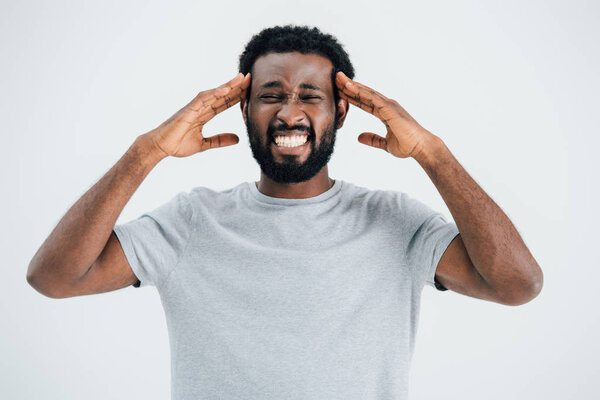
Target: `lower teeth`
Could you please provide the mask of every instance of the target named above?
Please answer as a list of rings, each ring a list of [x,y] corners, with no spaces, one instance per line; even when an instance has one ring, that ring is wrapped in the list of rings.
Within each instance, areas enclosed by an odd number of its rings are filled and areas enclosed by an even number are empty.
[[[298,147],[302,145],[303,144],[290,145],[280,144],[276,144],[280,147]]]
[[[308,140],[302,143],[292,144],[279,143],[275,142],[275,144],[279,147],[297,147],[301,146],[306,143],[308,142]]]

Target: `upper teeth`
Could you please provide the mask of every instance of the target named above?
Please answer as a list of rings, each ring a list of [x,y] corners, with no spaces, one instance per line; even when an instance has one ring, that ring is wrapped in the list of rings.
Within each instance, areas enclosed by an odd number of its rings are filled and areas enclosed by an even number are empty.
[[[295,147],[303,144],[307,141],[308,137],[308,135],[291,135],[287,136],[275,136],[275,141],[277,145],[287,147]]]

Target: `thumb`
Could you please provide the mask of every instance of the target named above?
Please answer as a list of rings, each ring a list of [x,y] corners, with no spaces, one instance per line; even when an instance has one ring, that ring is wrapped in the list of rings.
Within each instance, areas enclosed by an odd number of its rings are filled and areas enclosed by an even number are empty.
[[[383,137],[371,132],[362,132],[358,137],[358,141],[363,144],[377,148],[387,151],[387,140]]]
[[[236,134],[230,133],[224,133],[222,134],[214,135],[210,137],[203,138],[202,151],[214,148],[223,147],[233,145],[239,143],[239,138]]]

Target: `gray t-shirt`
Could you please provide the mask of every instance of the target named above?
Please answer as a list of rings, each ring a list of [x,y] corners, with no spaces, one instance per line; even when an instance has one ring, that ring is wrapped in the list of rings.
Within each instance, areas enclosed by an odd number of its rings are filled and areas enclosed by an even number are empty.
[[[314,198],[286,199],[270,197],[259,192],[254,182],[245,182],[231,189],[220,192],[201,187],[177,195],[170,201],[137,219],[114,227],[133,272],[144,286],[154,285],[159,292],[166,317],[170,341],[172,399],[407,399],[410,364],[417,326],[421,293],[425,284],[432,286],[438,261],[458,231],[455,223],[447,223],[441,214],[401,192],[366,189],[338,179],[330,189]]]

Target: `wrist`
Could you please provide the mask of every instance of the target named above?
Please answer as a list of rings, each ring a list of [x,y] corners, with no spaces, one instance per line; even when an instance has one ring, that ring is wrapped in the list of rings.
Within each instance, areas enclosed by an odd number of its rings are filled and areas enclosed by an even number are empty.
[[[160,149],[156,146],[154,142],[148,134],[144,134],[137,137],[132,145],[129,150],[135,157],[139,158],[139,162],[151,168],[157,164],[163,159],[168,156]]]
[[[435,167],[436,164],[440,162],[447,153],[448,149],[441,138],[427,131],[426,135],[421,147],[417,153],[412,156],[425,170],[429,170]]]

